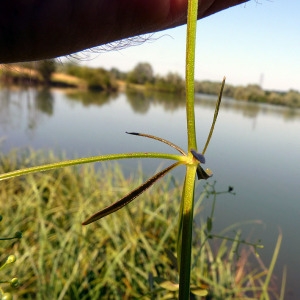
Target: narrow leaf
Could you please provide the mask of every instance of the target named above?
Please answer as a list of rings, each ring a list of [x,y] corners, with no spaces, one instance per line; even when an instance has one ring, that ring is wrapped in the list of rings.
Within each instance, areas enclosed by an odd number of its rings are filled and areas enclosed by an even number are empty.
[[[224,77],[221,85],[221,89],[220,90],[218,100],[215,109],[213,120],[208,137],[206,143],[202,152],[203,154],[204,155],[206,151],[213,133],[215,125],[217,119],[220,106],[223,92],[224,87],[226,78]]]
[[[171,250],[167,249],[165,251],[167,256],[170,261],[172,267],[176,269],[178,272],[178,262],[176,257]]]
[[[186,154],[183,149],[180,148],[180,147],[173,143],[165,139],[162,139],[162,138],[147,134],[140,133],[134,132],[126,132],[127,134],[141,136],[157,140],[168,145],[172,147],[182,154],[186,156]]]
[[[280,233],[277,240],[273,254],[270,265],[268,269],[267,275],[262,288],[262,293],[260,298],[261,300],[266,299],[266,298],[268,295],[268,291],[269,285],[274,268],[277,261],[278,256],[282,241],[282,234],[280,231]]]
[[[179,290],[179,285],[180,284],[169,281],[165,281],[159,284],[162,288],[163,288],[169,291],[175,292]]]
[[[208,295],[208,291],[200,288],[192,288],[191,286],[191,293],[197,296],[203,297]]]
[[[141,185],[132,191],[124,197],[118,201],[98,212],[93,215],[83,222],[82,225],[86,225],[96,221],[120,209],[131,202],[132,201],[150,187],[158,180],[168,173],[170,171],[176,167],[180,165],[180,162],[176,162],[170,166],[160,172],[156,174]]]
[[[207,216],[207,221],[206,224],[208,233],[209,232],[211,232],[212,228],[212,218],[208,217]]]

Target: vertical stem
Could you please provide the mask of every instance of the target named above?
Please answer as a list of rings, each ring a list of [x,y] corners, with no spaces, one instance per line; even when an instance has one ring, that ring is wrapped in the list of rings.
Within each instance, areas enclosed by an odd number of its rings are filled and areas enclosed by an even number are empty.
[[[180,275],[179,282],[179,300],[185,300],[190,299],[190,280],[191,264],[192,236],[193,220],[194,198],[194,191],[196,170],[197,166],[193,165],[187,165],[187,168],[184,186],[182,198],[182,206],[181,241],[180,261],[179,268]]]
[[[187,123],[188,145],[188,150],[192,149],[197,149],[196,138],[195,122],[194,103],[194,77],[195,55],[196,33],[196,26],[198,7],[198,0],[189,0],[188,3],[187,33],[186,52],[186,103]]]
[[[181,202],[179,221],[178,246],[177,248],[179,264],[179,300],[185,300],[190,299],[190,283],[191,261],[192,235],[193,215],[195,179],[197,166],[195,165],[187,165],[186,175]],[[192,149],[197,149],[195,123],[194,100],[194,77],[195,55],[196,31],[196,25],[198,9],[198,0],[188,0],[187,29],[186,56],[186,106],[187,124],[188,146],[188,152]]]

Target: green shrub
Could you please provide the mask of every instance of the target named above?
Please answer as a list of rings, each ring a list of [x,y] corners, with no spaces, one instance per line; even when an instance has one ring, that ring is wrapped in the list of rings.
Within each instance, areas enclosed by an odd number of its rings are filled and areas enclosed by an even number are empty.
[[[112,74],[102,68],[92,68],[81,66],[75,64],[69,63],[67,63],[65,67],[65,72],[70,75],[78,77],[85,80],[87,83],[88,88],[92,90],[107,91],[115,91],[117,88],[116,82],[114,81],[113,76]]]

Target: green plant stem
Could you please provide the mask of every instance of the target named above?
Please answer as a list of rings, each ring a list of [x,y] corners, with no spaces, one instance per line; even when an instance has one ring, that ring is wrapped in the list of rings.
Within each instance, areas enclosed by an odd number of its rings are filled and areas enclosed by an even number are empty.
[[[184,300],[189,299],[190,291],[190,282],[191,260],[192,234],[194,199],[194,195],[195,179],[197,166],[193,165],[187,165],[186,169],[187,168],[182,197],[182,224],[178,227],[182,227],[180,242],[181,249],[179,255],[180,255],[179,274],[180,272],[179,287],[179,300]]]
[[[178,240],[177,252],[179,264],[179,300],[185,300],[190,298],[190,283],[191,261],[192,230],[193,220],[194,192],[195,180],[197,165],[186,165],[186,174],[182,196],[179,217]],[[198,7],[198,0],[189,0],[188,3],[186,54],[186,107],[187,125],[188,147],[188,152],[192,149],[197,149],[195,122],[194,99],[194,77],[195,55],[196,31],[196,26]]]
[[[287,272],[287,268],[288,267],[284,266],[282,278],[282,282],[280,291],[280,295],[279,300],[284,300],[284,297],[286,288]]]
[[[268,272],[262,288],[262,293],[260,299],[260,300],[264,300],[269,299],[268,289],[272,274],[274,270],[275,265],[279,254],[280,246],[281,248],[282,237],[282,233],[280,232],[278,237],[274,251],[270,265],[268,269]]]
[[[9,240],[18,239],[18,237],[9,237],[5,238],[0,238],[0,241]]]
[[[97,156],[82,158],[71,160],[67,160],[62,162],[52,163],[39,166],[31,167],[6,173],[0,175],[0,181],[14,177],[21,176],[26,174],[49,170],[54,169],[82,164],[97,162],[111,160],[123,159],[142,158],[149,158],[166,159],[184,162],[186,161],[186,157],[179,155],[169,154],[165,153],[145,152],[137,152],[135,153],[130,153],[112,154]]]
[[[260,248],[264,248],[263,245],[256,243],[248,242],[244,240],[233,238],[221,235],[214,234],[210,234],[210,237],[213,238],[218,238],[220,239],[229,241],[238,243],[242,243],[244,245],[253,246],[251,247]]]
[[[195,123],[194,100],[194,77],[195,55],[196,32],[198,5],[198,0],[188,0],[188,8],[187,31],[186,54],[186,103],[187,125],[188,145],[188,149],[197,149],[196,136]]]
[[[224,77],[222,82],[221,87],[219,94],[217,103],[215,109],[213,120],[208,137],[205,145],[203,149],[202,154],[204,155],[206,151],[212,136],[214,129],[215,125],[218,115],[221,102],[222,98],[222,96],[225,84],[226,77]]]

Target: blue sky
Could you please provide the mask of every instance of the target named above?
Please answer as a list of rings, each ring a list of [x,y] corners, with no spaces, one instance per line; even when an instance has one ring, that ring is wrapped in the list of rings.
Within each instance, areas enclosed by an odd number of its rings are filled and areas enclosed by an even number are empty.
[[[253,1],[229,9],[198,21],[195,78],[199,80],[206,80],[221,81],[223,76],[227,76],[227,82],[235,85],[252,83],[261,84],[264,89],[285,90],[294,89],[300,91],[300,2],[295,0],[276,0],[270,1],[262,0],[258,3]],[[155,74],[166,75],[170,70],[184,76],[185,64],[185,45],[186,25],[157,33],[153,36],[151,41],[146,42],[142,45],[129,47],[123,50],[107,52],[91,56],[91,60],[81,62],[84,64],[95,67],[103,67],[109,69],[114,66],[123,71],[130,71],[138,62],[149,62],[153,67]]]

